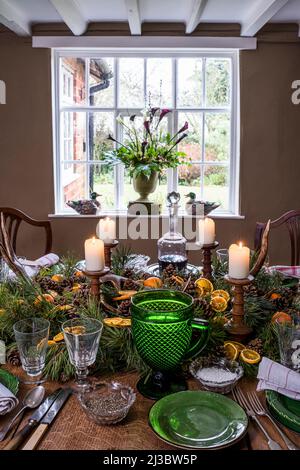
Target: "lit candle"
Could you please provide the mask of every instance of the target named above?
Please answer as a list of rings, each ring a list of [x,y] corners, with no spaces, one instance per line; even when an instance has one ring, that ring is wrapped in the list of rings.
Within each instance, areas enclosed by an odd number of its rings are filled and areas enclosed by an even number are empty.
[[[100,219],[99,223],[97,227],[97,234],[100,239],[104,241],[104,244],[110,244],[114,242],[116,237],[116,226],[115,221],[114,221],[107,217],[103,218],[105,219]]]
[[[205,217],[204,219],[200,219],[199,222],[199,244],[202,245],[206,245],[213,244],[215,241],[215,223],[212,219]]]
[[[229,248],[229,277],[236,279],[243,279],[249,277],[250,254],[250,250],[248,247],[244,247],[241,243],[237,244],[232,244]]]
[[[85,265],[87,271],[99,271],[103,270],[105,264],[104,259],[104,242],[94,237],[85,241]]]

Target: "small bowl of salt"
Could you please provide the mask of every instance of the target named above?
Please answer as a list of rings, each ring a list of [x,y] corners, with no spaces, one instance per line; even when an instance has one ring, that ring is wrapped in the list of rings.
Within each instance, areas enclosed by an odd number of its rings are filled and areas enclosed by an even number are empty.
[[[205,390],[225,394],[230,393],[243,375],[243,368],[235,361],[231,361],[225,358],[218,359],[204,358],[198,358],[191,363],[190,367],[190,371],[193,377],[199,381]]]

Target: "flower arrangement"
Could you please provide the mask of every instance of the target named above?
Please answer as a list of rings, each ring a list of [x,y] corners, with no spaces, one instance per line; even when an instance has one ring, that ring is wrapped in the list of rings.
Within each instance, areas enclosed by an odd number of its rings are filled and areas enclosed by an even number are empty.
[[[169,133],[163,131],[161,125],[166,115],[171,112],[169,109],[163,109],[156,107],[151,107],[143,113],[143,126],[137,125],[138,115],[131,115],[127,124],[123,117],[119,116],[117,120],[122,127],[125,136],[123,144],[110,135],[107,138],[117,144],[118,148],[105,153],[103,159],[105,163],[112,164],[123,163],[126,169],[128,169],[130,176],[135,176],[142,175],[148,177],[154,172],[161,174],[164,169],[177,167],[178,165],[190,163],[185,153],[177,150],[177,146],[187,135],[188,121],[173,136]]]

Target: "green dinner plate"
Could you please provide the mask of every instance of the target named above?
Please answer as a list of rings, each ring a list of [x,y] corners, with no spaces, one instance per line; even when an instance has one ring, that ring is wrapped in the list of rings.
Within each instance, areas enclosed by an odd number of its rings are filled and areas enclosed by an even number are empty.
[[[246,432],[248,424],[248,419],[243,409],[234,401],[222,395],[210,392],[202,391],[183,391],[166,396],[155,403],[152,407],[149,414],[149,421],[150,425],[156,434],[163,440],[180,448],[203,449],[215,449],[229,446],[241,439]]]
[[[3,369],[0,369],[0,383],[1,383],[7,388],[15,395],[17,395],[19,387],[19,380],[13,375],[7,371]]]
[[[289,398],[274,391],[268,390],[266,392],[266,398],[269,409],[272,415],[281,423],[285,426],[296,432],[300,433],[300,401]]]

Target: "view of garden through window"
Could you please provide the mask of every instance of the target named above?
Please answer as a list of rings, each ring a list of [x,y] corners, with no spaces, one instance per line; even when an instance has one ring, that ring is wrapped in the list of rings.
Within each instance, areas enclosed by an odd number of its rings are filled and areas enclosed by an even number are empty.
[[[230,194],[231,176],[231,167],[235,161],[232,157],[233,108],[232,104],[233,88],[232,59],[230,55],[191,57],[111,57],[95,58],[91,56],[82,58],[67,57],[67,53],[59,58],[59,105],[57,134],[59,159],[57,197],[59,210],[63,212],[69,210],[65,203],[69,200],[88,198],[93,191],[99,192],[103,210],[125,210],[129,201],[137,199],[130,177],[121,165],[109,166],[101,163],[104,153],[113,148],[114,143],[106,138],[110,134],[120,141],[126,141],[126,133],[122,134],[116,118],[120,115],[126,120],[132,114],[137,114],[136,122],[144,133],[141,111],[148,106],[172,109],[165,121],[165,131],[175,132],[188,120],[189,126],[188,135],[179,145],[179,150],[184,152],[191,158],[191,165],[182,165],[176,170],[168,170],[160,180],[159,186],[150,199],[165,206],[167,192],[174,189],[180,192],[184,208],[185,195],[192,191],[200,199],[221,203],[220,210],[224,212],[232,211]]]

